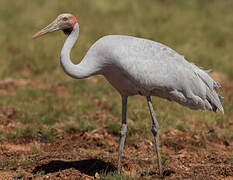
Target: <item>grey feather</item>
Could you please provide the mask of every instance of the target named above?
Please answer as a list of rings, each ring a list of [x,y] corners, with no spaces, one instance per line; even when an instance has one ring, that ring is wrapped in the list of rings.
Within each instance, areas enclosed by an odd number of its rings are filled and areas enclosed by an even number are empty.
[[[205,70],[203,70],[195,65],[186,61],[184,57],[168,47],[162,44],[149,40],[127,36],[113,35],[109,36],[106,36],[97,41],[91,48],[84,60],[88,61],[90,59],[96,59],[98,66],[101,66],[100,74],[104,75],[113,86],[123,95],[129,96],[138,94],[147,96],[152,95],[172,100],[189,107],[193,109],[200,109],[213,110],[215,106],[223,112],[219,96],[216,96],[215,88],[220,88],[219,84],[212,79]],[[95,62],[89,62],[86,64],[92,64]]]
[[[85,78],[93,75],[100,74],[104,76],[110,82],[112,86],[118,90],[121,95],[126,96],[138,95],[149,96],[156,96],[177,102],[192,109],[200,109],[213,111],[217,108],[222,112],[224,112],[220,100],[221,100],[220,96],[216,93],[215,89],[220,87],[220,84],[216,82],[210,77],[206,71],[187,61],[184,57],[165,45],[150,40],[128,36],[116,35],[111,35],[103,37],[93,44],[79,65],[73,65],[71,61],[67,60],[69,57],[70,50],[76,40],[72,40],[72,36],[76,36],[77,32],[74,30],[66,41],[61,54],[61,63],[66,73],[75,78]],[[70,48],[68,51],[66,47]]]

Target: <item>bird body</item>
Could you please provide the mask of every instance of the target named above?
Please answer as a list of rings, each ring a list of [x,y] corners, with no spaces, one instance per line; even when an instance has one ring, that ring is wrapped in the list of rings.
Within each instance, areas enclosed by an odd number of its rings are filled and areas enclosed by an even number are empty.
[[[145,96],[156,96],[167,99],[171,101],[175,101],[192,109],[201,109],[215,111],[218,107],[223,113],[223,108],[221,104],[220,99],[215,90],[219,87],[218,83],[213,80],[208,74],[207,72],[193,64],[186,61],[184,57],[165,45],[151,40],[129,36],[119,35],[109,35],[101,38],[92,45],[83,59],[80,64],[76,65],[71,64],[71,68],[63,68],[67,73],[75,78],[85,78],[90,76],[99,74],[104,76],[110,83],[121,95],[128,96],[137,95],[139,94]],[[74,30],[67,39],[64,45],[61,57],[62,58],[63,51],[69,54],[67,49],[72,47],[77,39],[78,30],[78,26],[76,31]],[[77,76],[77,73],[83,72],[84,69],[84,76]],[[75,70],[74,76],[70,74],[71,69]],[[82,67],[83,70],[78,70],[78,67]],[[63,61],[66,65],[67,60]]]
[[[200,109],[214,111],[218,109],[223,113],[224,111],[220,101],[222,97],[217,94],[216,89],[221,88],[220,84],[216,82],[209,76],[208,72],[187,61],[184,57],[165,45],[151,40],[129,36],[119,35],[111,35],[105,36],[96,41],[90,48],[82,60],[79,64],[73,64],[70,58],[70,54],[71,50],[78,38],[79,32],[79,26],[75,17],[71,14],[61,14],[53,22],[32,37],[35,38],[47,33],[62,29],[68,36],[63,46],[60,57],[61,65],[66,73],[73,78],[80,79],[95,75],[103,75],[110,83],[122,96],[122,124],[120,134],[120,138],[118,160],[118,172],[120,172],[121,166],[121,160],[127,129],[126,119],[127,107],[127,96],[139,95],[146,96],[152,120],[152,132],[154,136],[160,174],[162,176],[162,169],[161,158],[159,148],[159,138],[158,133],[159,127],[152,104],[151,96],[156,96],[177,102],[192,109]]]

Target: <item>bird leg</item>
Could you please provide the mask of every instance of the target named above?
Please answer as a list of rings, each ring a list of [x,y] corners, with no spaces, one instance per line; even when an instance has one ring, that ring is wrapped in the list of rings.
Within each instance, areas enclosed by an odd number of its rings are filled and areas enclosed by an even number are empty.
[[[159,170],[160,176],[164,176],[162,174],[162,169],[161,158],[159,148],[159,135],[158,133],[159,129],[159,125],[157,121],[155,115],[155,111],[154,113],[152,102],[150,96],[147,96],[147,100],[151,116],[152,120],[152,128],[151,130],[154,136],[155,141],[155,145],[157,154],[157,158]]]
[[[127,128],[126,118],[127,108],[127,96],[122,96],[122,123],[120,133],[119,151],[118,158],[118,174],[120,174],[121,170],[121,162],[122,154],[124,146],[126,136]]]

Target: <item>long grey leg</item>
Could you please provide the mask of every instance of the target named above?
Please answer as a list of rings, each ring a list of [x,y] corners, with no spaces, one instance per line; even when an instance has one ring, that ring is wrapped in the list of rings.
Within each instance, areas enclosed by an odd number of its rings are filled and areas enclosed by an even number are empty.
[[[126,118],[127,110],[127,96],[122,96],[122,123],[120,133],[119,151],[118,158],[118,173],[120,173],[121,169],[121,162],[122,154],[124,146],[126,136],[127,128]]]
[[[161,158],[159,148],[159,135],[158,133],[159,129],[159,125],[157,121],[155,115],[155,111],[154,113],[152,102],[150,96],[147,96],[147,100],[151,116],[152,120],[152,128],[151,130],[154,136],[155,140],[155,145],[157,154],[157,158],[158,164],[160,175],[160,176],[164,175],[162,173],[162,169]]]

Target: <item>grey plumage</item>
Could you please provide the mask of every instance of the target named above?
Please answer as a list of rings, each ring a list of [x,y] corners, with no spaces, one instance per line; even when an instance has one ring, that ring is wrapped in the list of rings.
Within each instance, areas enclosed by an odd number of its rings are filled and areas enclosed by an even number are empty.
[[[214,111],[218,108],[222,113],[224,111],[220,101],[221,99],[216,92],[216,89],[221,88],[220,84],[216,82],[210,77],[206,71],[185,60],[184,56],[180,55],[170,48],[160,43],[145,39],[128,36],[116,35],[109,35],[98,40],[89,50],[87,54],[82,61],[82,63],[94,69],[93,74],[103,74],[111,84],[123,95],[128,96],[140,94],[146,96],[156,96],[168,99],[168,100],[175,101],[192,109],[200,109]]]

